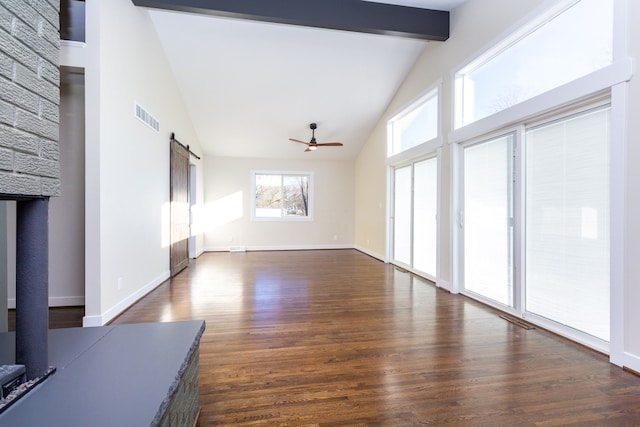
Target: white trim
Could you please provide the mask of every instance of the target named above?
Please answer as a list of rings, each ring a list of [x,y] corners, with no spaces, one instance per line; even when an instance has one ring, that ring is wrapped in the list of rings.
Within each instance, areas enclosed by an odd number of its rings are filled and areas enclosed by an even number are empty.
[[[365,248],[355,244],[354,249],[365,254],[381,261],[385,263],[387,263],[384,256],[375,252],[369,250]]]
[[[101,315],[88,316],[84,316],[83,321],[83,327],[89,327],[102,326],[109,322],[156,288],[170,278],[170,272],[166,271],[143,287],[119,302]]]
[[[393,258],[393,222],[394,200],[394,169],[390,166],[386,166],[386,201],[385,224],[385,262],[390,262]]]
[[[627,352],[625,352],[624,355],[624,359],[623,366],[624,366],[633,370],[637,372],[640,372],[640,356],[635,355]]]
[[[540,116],[548,112],[552,111],[593,96],[598,93],[609,89],[614,85],[631,80],[633,73],[633,62],[629,59],[625,59],[588,75],[520,103],[463,127],[449,132],[449,143],[458,143],[472,139],[496,129],[505,127],[525,121],[530,118]]]
[[[67,296],[65,297],[48,297],[48,307],[62,307],[81,306],[85,305],[85,296]],[[16,309],[16,298],[8,298],[7,303],[7,309]]]
[[[462,288],[463,278],[463,253],[464,255],[462,212],[463,193],[464,161],[464,147],[460,144],[451,144],[450,149],[451,162],[450,167],[450,205],[450,223],[451,235],[450,258],[450,276],[451,284],[449,288],[450,292],[455,294],[459,293]]]
[[[85,296],[68,296],[66,297],[49,297],[49,307],[60,307],[81,306],[85,305]]]
[[[525,215],[526,211],[525,201],[526,197],[525,166],[525,137],[526,127],[522,124],[514,129],[514,144],[513,151],[514,157],[513,168],[514,166],[513,175],[514,180],[513,189],[513,219],[514,223],[513,232],[513,261],[514,275],[513,273],[514,308],[519,315],[524,312],[526,305],[526,291],[525,287],[526,271],[526,236],[525,229],[526,219]]]
[[[626,181],[626,172],[625,163],[627,147],[627,110],[628,84],[624,83],[613,87],[611,91],[611,129],[609,177],[610,181],[609,197],[610,209],[610,259],[610,338],[610,362],[621,367],[624,363],[625,311],[625,283],[624,279],[625,263],[625,253]]]
[[[316,245],[294,245],[272,246],[241,246],[247,251],[280,251],[303,250],[351,249],[355,249],[353,244],[320,244]],[[204,252],[231,252],[228,246],[213,246],[204,248]]]
[[[447,291],[451,292],[451,286],[449,282],[441,279],[437,279],[436,282],[436,287],[440,288]]]
[[[191,259],[196,259],[205,252],[204,248],[199,249],[201,250],[196,251],[196,252],[193,258]]]
[[[441,201],[442,195],[442,150],[440,146],[436,151],[436,158],[437,166],[436,177],[437,181],[436,196],[436,261],[435,282],[437,287],[441,280],[441,271],[440,264],[442,259],[440,247],[441,248],[442,235],[441,231],[442,225],[442,205]]]
[[[394,121],[399,119],[408,114],[427,100],[432,98],[433,96],[437,96],[440,94],[443,81],[443,79],[441,78],[435,82],[424,90],[420,92],[417,96],[403,106],[399,108],[399,112],[390,117],[387,121],[388,122]],[[438,131],[440,128],[438,126]]]
[[[251,221],[260,222],[314,222],[314,172],[310,171],[297,171],[275,170],[251,170],[251,186],[252,192],[250,198]],[[296,176],[308,176],[308,195],[307,216],[258,217],[256,215],[256,175]]]
[[[77,68],[86,69],[86,43],[82,42],[64,40],[60,40],[60,45],[59,60],[60,66]]]
[[[540,5],[529,12],[495,37],[489,41],[474,54],[467,58],[459,65],[453,68],[452,77],[452,82],[455,82],[455,75],[464,71],[468,68],[475,68],[474,65],[482,58],[498,54],[512,44],[523,38],[545,24],[580,0],[546,0]],[[452,129],[454,117],[452,114]]]
[[[462,64],[454,68],[451,73],[452,89],[451,97],[452,104],[451,129],[456,129],[464,127],[458,122],[463,120],[465,109],[473,107],[462,101],[458,102],[458,97],[463,96],[464,86],[464,77],[478,68],[488,63],[508,49],[546,25],[582,0],[548,0],[524,16],[486,44],[473,55],[465,60]]]
[[[393,159],[408,151],[420,146],[431,143],[433,141],[439,140],[442,145],[442,125],[441,121],[442,113],[442,101],[441,96],[443,79],[440,78],[410,102],[401,108],[399,112],[392,116],[386,121],[387,137],[386,145],[387,159]],[[393,130],[392,132],[393,123],[401,119],[429,101],[436,96],[437,99],[436,111],[437,115],[436,120],[436,136],[430,140],[424,142],[406,150],[393,154]],[[392,160],[392,165],[398,162]],[[436,148],[435,146],[431,151]]]
[[[562,324],[528,312],[522,318],[535,325],[576,342],[606,354],[608,354],[610,350],[610,346],[608,342],[602,340],[584,333]]]
[[[439,149],[443,144],[443,138],[439,136],[431,140],[408,149],[389,157],[385,161],[385,165],[398,167],[404,163],[409,163],[422,157],[431,155],[431,154]]]

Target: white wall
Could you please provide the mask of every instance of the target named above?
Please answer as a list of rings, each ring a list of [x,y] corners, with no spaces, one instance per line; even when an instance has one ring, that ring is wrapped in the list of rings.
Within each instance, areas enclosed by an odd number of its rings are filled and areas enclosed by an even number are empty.
[[[60,134],[59,138],[61,186],[60,196],[51,198],[49,204],[49,306],[71,306],[84,305],[85,282],[84,221],[84,89],[83,75],[79,74],[70,75],[68,71],[62,71],[60,90]],[[16,232],[15,203],[11,202],[7,204],[9,216],[6,227],[8,232],[7,247],[9,255],[8,266],[9,276],[7,294],[9,308],[16,308],[15,267],[15,236]]]
[[[134,6],[130,0],[89,0],[87,4],[86,101],[87,120],[86,189],[86,237],[87,241],[86,280],[86,310],[85,325],[98,325],[107,322],[136,300],[165,280],[169,274],[169,139],[172,131],[183,144],[189,144],[195,152],[202,152],[172,73],[146,10]],[[145,107],[160,123],[159,134],[134,117],[134,101]]]
[[[255,159],[251,158],[224,158],[208,156],[206,160],[205,183],[205,204],[201,216],[205,234],[205,250],[227,250],[231,247],[243,246],[249,249],[276,249],[353,247],[354,235],[354,181],[353,174],[354,166],[352,161],[331,161]],[[301,171],[314,172],[314,220],[310,222],[268,222],[251,220],[252,183],[251,170]]]
[[[60,156],[61,189],[60,197],[51,198],[49,206],[49,306],[60,306],[84,305],[84,295],[85,291],[84,278],[85,274],[84,265],[85,252],[84,236],[84,162],[85,158],[84,141],[84,75],[62,71],[60,91],[60,136],[59,140]]]

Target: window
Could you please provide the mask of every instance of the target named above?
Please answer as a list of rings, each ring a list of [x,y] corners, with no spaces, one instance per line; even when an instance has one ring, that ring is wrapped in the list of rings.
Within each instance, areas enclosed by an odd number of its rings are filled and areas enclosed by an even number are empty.
[[[610,65],[613,61],[613,0],[583,0],[578,2],[562,2],[571,6],[563,10],[550,12],[542,22],[533,23],[521,33],[515,34],[467,65],[455,74],[455,129],[469,124]]]
[[[429,141],[438,136],[438,90],[434,89],[397,115],[388,121],[388,156],[392,156]]]
[[[304,172],[253,172],[254,195],[253,218],[259,220],[271,220],[275,221],[282,220],[313,220],[312,195],[312,173]]]

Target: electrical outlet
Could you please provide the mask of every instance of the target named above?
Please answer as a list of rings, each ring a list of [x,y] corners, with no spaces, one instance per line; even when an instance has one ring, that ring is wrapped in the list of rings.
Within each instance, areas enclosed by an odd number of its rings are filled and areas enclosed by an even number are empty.
[[[120,276],[120,278],[118,278],[117,283],[117,289],[120,290],[122,289],[123,285],[123,280]]]
[[[334,235],[333,238],[334,241],[337,241],[338,239],[338,235]]]

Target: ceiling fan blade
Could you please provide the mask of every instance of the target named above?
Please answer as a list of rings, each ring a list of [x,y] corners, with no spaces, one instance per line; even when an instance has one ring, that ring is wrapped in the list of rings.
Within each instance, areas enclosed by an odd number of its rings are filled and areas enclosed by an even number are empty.
[[[318,143],[315,145],[320,146],[343,146],[343,143],[337,142],[330,142],[328,143]]]
[[[309,142],[302,141],[297,139],[291,138],[288,139],[291,141],[301,143],[306,144],[304,145],[309,145]]]
[[[307,148],[307,149],[303,151],[306,152],[315,151],[310,149],[310,148]]]

